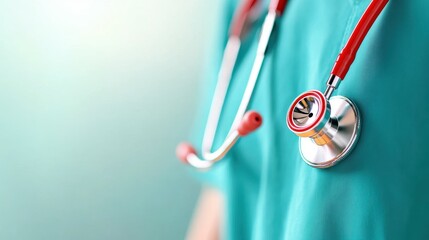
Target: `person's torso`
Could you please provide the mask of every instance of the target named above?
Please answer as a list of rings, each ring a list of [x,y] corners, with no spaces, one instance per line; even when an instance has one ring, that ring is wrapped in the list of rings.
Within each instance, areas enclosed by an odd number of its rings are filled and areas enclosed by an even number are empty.
[[[327,169],[317,169],[305,164],[300,155],[297,137],[287,128],[285,117],[290,104],[302,92],[312,89],[323,91],[332,66],[358,20],[368,5],[370,0],[290,0],[279,24],[259,78],[249,109],[260,111],[264,119],[263,126],[255,132],[240,140],[221,164],[215,169],[222,179],[227,202],[226,238],[231,239],[422,239],[429,238],[429,228],[425,227],[429,219],[429,192],[426,185],[429,181],[429,166],[426,161],[429,155],[426,139],[429,132],[429,103],[426,99],[429,89],[427,74],[429,67],[429,1],[417,1],[391,0],[366,37],[347,76],[335,94],[347,96],[357,104],[362,118],[361,134],[357,146],[347,158],[334,167]],[[245,42],[223,112],[217,143],[226,134],[241,98],[255,55],[261,20],[257,25]]]

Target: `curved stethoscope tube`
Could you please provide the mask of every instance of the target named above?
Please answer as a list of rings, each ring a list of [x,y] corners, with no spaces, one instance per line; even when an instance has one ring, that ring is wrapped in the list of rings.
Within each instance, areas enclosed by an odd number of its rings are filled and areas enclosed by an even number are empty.
[[[296,98],[289,109],[286,118],[287,125],[291,131],[300,137],[300,151],[303,158],[309,165],[319,168],[325,168],[333,166],[339,161],[345,158],[352,150],[356,144],[358,139],[361,126],[360,115],[357,107],[352,101],[345,97],[341,96],[330,97],[336,88],[337,89],[340,83],[345,77],[351,65],[362,42],[375,21],[382,11],[388,2],[388,0],[372,0],[360,19],[347,42],[345,46],[341,51],[334,65],[327,83],[327,88],[323,94],[319,91],[315,90],[311,90],[302,94]]]
[[[209,115],[204,134],[202,150],[203,150],[203,158],[198,157],[197,153],[191,144],[185,143],[180,144],[177,148],[176,153],[179,159],[195,168],[204,169],[211,167],[214,163],[222,159],[239,138],[246,135],[260,127],[262,123],[262,118],[259,113],[252,111],[246,112],[261,69],[270,40],[277,18],[281,16],[286,6],[286,0],[272,0],[270,4],[268,13],[264,21],[257,49],[257,54],[255,58],[249,79],[241,102],[232,125],[228,134],[222,145],[216,151],[212,152],[211,151],[219,120],[230,81],[240,47],[244,28],[249,19],[251,12],[257,4],[257,0],[248,0],[238,11],[231,28],[230,36],[226,47],[224,51],[224,55],[219,73],[218,80],[210,109]]]

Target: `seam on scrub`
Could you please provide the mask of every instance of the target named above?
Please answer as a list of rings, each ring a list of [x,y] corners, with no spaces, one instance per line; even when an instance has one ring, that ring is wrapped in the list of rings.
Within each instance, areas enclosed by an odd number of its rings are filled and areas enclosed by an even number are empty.
[[[349,0],[351,4],[355,6],[360,4],[362,1],[363,0]]]
[[[358,8],[358,4],[354,4],[352,8],[352,12],[347,21],[346,27],[343,33],[343,36],[341,41],[340,50],[345,44],[350,36],[351,32],[352,32],[354,27]]]
[[[334,63],[337,58],[338,58],[338,54],[342,49],[350,36],[352,30],[351,30],[354,26],[355,18],[356,20],[357,11],[359,4],[356,4],[352,6],[352,8],[351,13],[346,21],[347,21],[346,25],[343,31],[342,37],[338,47],[337,48],[333,53],[333,55],[331,56],[331,60],[332,58]],[[329,69],[328,68],[327,73],[331,73],[331,69]],[[359,1],[361,0],[356,0]]]

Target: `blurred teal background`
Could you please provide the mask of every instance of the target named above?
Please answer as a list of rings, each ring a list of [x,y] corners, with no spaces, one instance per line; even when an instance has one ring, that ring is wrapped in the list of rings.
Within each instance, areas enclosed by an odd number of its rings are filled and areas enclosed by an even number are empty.
[[[174,146],[186,137],[191,129],[195,113],[198,86],[201,82],[206,49],[218,10],[216,1],[186,0],[177,1],[131,0],[100,1],[94,0],[0,0],[0,240],[101,239],[183,239],[199,190],[199,185],[174,157]]]

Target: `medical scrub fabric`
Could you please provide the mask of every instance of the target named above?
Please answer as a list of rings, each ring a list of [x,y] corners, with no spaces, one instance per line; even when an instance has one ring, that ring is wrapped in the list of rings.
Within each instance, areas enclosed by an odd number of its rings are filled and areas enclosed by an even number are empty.
[[[429,76],[429,0],[391,0],[375,23],[364,41],[348,74],[334,95],[343,95],[354,101],[359,108],[362,118],[362,132],[357,146],[347,158],[334,167],[327,169],[317,169],[309,166],[301,159],[297,137],[287,128],[285,118],[289,105],[300,94],[311,89],[324,90],[333,64],[361,15],[369,4],[370,0],[290,0],[280,21],[257,84],[249,109],[259,111],[264,118],[262,127],[239,141],[228,154],[226,158],[207,172],[190,171],[206,184],[216,187],[225,195],[226,203],[223,238],[228,239],[289,239],[293,240],[342,239],[429,239]],[[241,99],[251,68],[263,19],[262,14],[253,26],[242,47],[215,141],[215,147],[220,145],[227,133]],[[201,111],[193,138],[193,142],[201,142],[204,126],[211,100],[231,18],[239,2],[224,0],[215,42],[210,55],[212,59],[203,83]],[[268,4],[265,0],[264,14]]]

